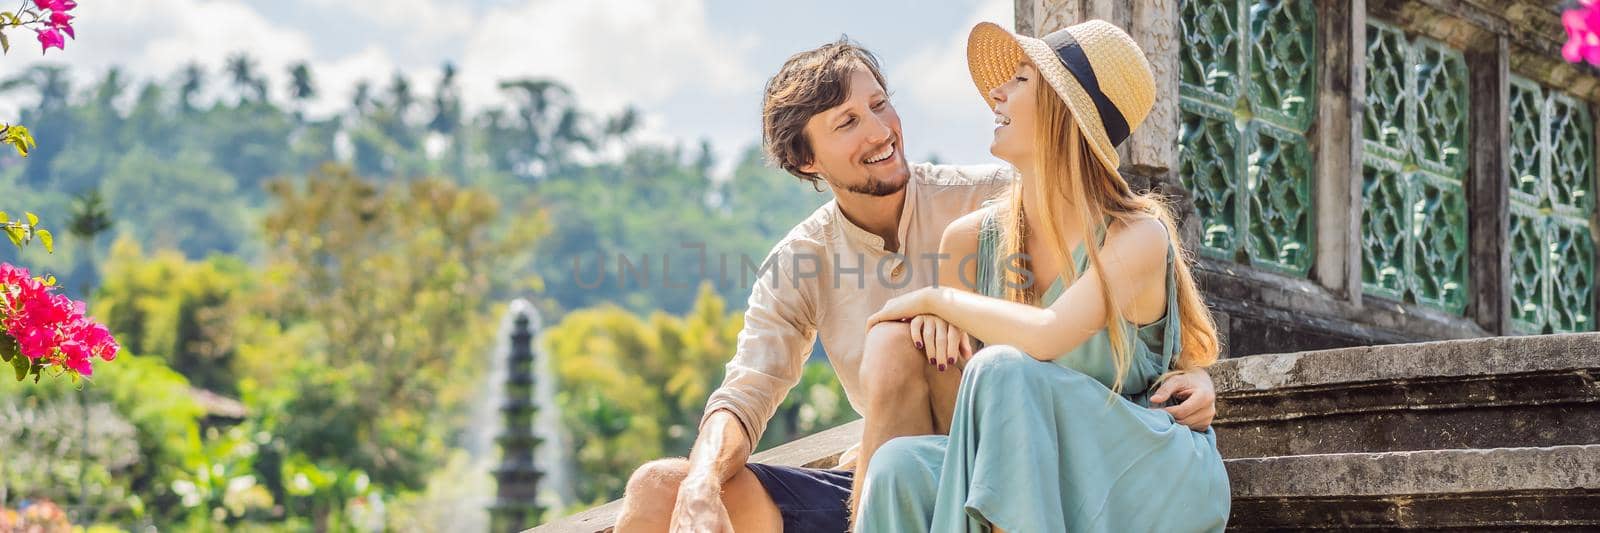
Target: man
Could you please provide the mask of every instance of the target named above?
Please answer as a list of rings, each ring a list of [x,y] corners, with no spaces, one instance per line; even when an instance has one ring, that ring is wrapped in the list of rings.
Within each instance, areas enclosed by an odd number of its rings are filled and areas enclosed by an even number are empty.
[[[1013,176],[1001,167],[962,167],[907,163],[899,121],[874,55],[844,39],[792,56],[767,84],[763,107],[763,139],[768,158],[805,182],[826,184],[836,196],[789,232],[770,252],[763,268],[771,268],[753,284],[744,326],[723,385],[711,395],[690,458],[660,460],[642,466],[630,479],[617,531],[846,531],[853,476],[860,470],[820,470],[745,463],[783,398],[798,381],[814,339],[819,336],[852,406],[866,417],[863,445],[879,444],[891,437],[944,432],[953,403],[960,370],[944,366],[954,344],[947,338],[926,338],[903,323],[885,323],[866,333],[864,320],[892,297],[936,283],[937,267],[935,258],[945,226],[1006,190]],[[1213,385],[1202,371],[1169,378],[1151,399],[1187,398],[1182,404],[1166,408],[1183,424],[1202,430],[1215,414]],[[847,452],[840,465],[847,468],[855,455]]]

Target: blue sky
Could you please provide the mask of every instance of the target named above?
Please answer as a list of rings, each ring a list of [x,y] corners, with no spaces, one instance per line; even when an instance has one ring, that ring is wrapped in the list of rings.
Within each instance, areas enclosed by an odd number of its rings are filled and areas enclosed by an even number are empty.
[[[191,59],[216,72],[233,52],[248,51],[277,82],[271,89],[281,94],[286,66],[301,59],[311,63],[322,95],[311,111],[331,112],[345,106],[358,79],[369,79],[383,87],[396,70],[405,74],[418,89],[431,90],[442,62],[455,62],[469,108],[499,103],[498,79],[548,75],[570,84],[584,106],[610,112],[632,103],[646,113],[644,138],[692,143],[707,137],[724,157],[758,141],[760,87],[788,55],[847,34],[880,55],[904,122],[907,153],[915,160],[934,154],[949,162],[992,162],[986,150],[993,121],[965,73],[964,40],[968,28],[981,19],[1012,25],[1012,0],[950,0],[941,2],[844,0],[451,0],[88,0],[77,9],[79,39],[41,58],[30,37],[0,61],[0,79],[37,62],[66,62],[83,76],[97,76],[114,63],[138,78],[168,79]],[[29,98],[15,92],[0,99],[0,117],[11,117]]]

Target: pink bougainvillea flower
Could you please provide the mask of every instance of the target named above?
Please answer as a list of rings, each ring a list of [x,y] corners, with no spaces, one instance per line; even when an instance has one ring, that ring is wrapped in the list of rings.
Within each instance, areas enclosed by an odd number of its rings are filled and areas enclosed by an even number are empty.
[[[38,39],[41,44],[44,52],[53,47],[64,50],[64,39],[58,31],[52,28],[38,31]]]
[[[1562,56],[1565,61],[1575,63],[1583,60],[1582,53],[1582,41],[1586,32],[1585,15],[1581,10],[1569,10],[1563,13],[1562,20],[1568,38],[1562,49]]]
[[[71,25],[71,21],[73,16],[63,11],[53,11],[50,17],[49,23],[51,28],[66,34],[67,36],[75,39],[75,31]]]
[[[54,11],[68,11],[77,7],[77,3],[73,0],[35,0],[35,5],[39,8]]]
[[[1565,11],[1562,16],[1562,22],[1568,38],[1561,51],[1563,59],[1571,63],[1586,62],[1592,65],[1600,66],[1600,27],[1600,9],[1597,9],[1592,0],[1584,0],[1578,8]]]
[[[27,270],[0,262],[0,331],[15,340],[22,354],[42,365],[58,367],[73,375],[92,376],[92,362],[95,357],[111,362],[121,348],[105,327],[85,316],[86,306],[63,295],[50,293],[56,289],[32,277]]]

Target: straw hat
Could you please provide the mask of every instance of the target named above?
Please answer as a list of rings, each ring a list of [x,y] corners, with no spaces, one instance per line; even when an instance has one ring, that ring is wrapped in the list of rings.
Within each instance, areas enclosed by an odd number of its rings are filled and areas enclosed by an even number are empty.
[[[1129,35],[1113,24],[1100,20],[1092,20],[1055,31],[1040,38],[1017,35],[993,23],[981,22],[970,31],[967,50],[969,69],[979,92],[992,108],[996,104],[988,96],[991,90],[1011,79],[1018,64],[1025,59],[1033,64],[1071,110],[1074,120],[1096,156],[1116,176],[1120,160],[1115,149],[1145,119],[1152,107],[1156,93],[1153,73],[1143,51]]]

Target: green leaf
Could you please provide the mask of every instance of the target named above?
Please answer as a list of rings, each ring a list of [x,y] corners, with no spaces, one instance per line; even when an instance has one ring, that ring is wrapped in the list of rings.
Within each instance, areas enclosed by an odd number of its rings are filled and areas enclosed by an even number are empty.
[[[0,333],[0,362],[10,362],[16,357],[20,357],[19,347],[16,341],[8,335],[4,333]]]
[[[52,275],[47,275],[45,279],[44,279],[42,283],[47,286],[54,287],[57,283],[57,278]]]
[[[16,380],[21,381],[27,377],[31,369],[32,360],[25,356],[17,356],[12,359],[11,362],[16,375]]]
[[[19,248],[23,245],[23,237],[21,228],[7,226],[5,229],[7,235],[13,243],[13,244]]]
[[[0,33],[0,53],[9,53],[9,39],[7,35],[3,33]]]
[[[6,212],[2,211],[0,211],[0,223],[4,223],[9,221],[9,216]]]
[[[34,226],[38,225],[38,216],[31,212],[25,212],[25,216],[30,226]]]
[[[53,253],[53,235],[47,230],[39,229],[34,233],[39,239],[41,244],[45,247],[47,253]]]

